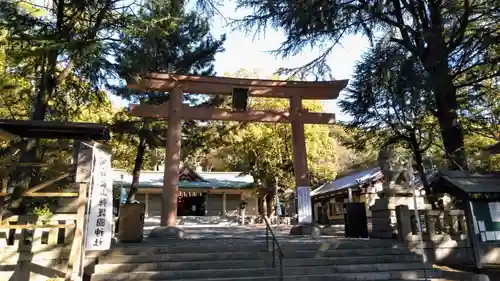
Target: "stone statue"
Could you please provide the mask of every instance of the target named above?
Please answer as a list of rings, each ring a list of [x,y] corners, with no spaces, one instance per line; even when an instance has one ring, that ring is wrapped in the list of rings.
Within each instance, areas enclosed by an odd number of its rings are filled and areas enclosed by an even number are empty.
[[[407,162],[402,159],[402,157],[398,156],[395,151],[391,148],[386,148],[382,149],[379,153],[378,158],[378,163],[381,171],[384,177],[383,194],[387,195],[392,194],[404,194],[411,193],[410,176],[408,171]]]

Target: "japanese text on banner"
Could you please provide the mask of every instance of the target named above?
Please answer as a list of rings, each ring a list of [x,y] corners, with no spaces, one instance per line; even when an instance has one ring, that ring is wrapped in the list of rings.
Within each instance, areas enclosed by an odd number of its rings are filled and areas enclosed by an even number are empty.
[[[112,208],[113,201],[112,192],[112,172],[110,155],[100,150],[95,150],[94,166],[92,178],[92,183],[90,201],[90,211],[88,221],[86,245],[86,250],[106,250],[110,248],[112,236],[113,217]]]

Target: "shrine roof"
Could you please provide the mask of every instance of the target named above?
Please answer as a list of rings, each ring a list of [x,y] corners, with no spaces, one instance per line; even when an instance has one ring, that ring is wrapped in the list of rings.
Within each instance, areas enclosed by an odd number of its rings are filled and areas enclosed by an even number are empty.
[[[311,196],[314,196],[336,191],[349,188],[371,180],[375,180],[382,177],[382,174],[377,166],[376,168],[372,168],[356,172],[351,174],[332,181],[329,183],[327,183],[312,191],[311,192]]]
[[[221,189],[225,188],[232,189],[239,189],[254,188],[254,178],[250,175],[245,175],[240,172],[199,172],[188,169],[184,169],[180,175],[179,188],[186,188]],[[141,171],[139,179],[139,188],[159,188],[163,187],[164,171]],[[113,185],[118,186],[122,185],[127,188],[132,182],[132,175],[126,171],[120,170],[113,170]]]
[[[90,123],[70,122],[49,121],[31,120],[16,120],[0,119],[0,139],[6,139],[11,140],[17,137],[37,138],[56,139],[98,140],[109,140],[110,137],[108,128],[101,124]]]
[[[316,189],[310,192],[311,196],[316,196],[333,192],[355,187],[367,183],[371,181],[375,181],[383,179],[383,175],[378,167],[358,171],[325,184]],[[414,178],[414,184],[421,188],[422,186],[420,177],[416,176]],[[436,171],[429,171],[426,175],[430,181],[436,175]]]
[[[466,193],[500,193],[500,174],[489,174],[469,173],[462,171],[440,171],[440,176],[455,187]]]

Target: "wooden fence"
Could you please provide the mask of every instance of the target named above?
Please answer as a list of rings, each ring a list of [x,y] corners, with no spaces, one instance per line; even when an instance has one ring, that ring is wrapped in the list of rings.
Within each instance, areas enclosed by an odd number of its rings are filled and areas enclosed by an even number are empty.
[[[85,208],[87,193],[87,184],[83,183],[78,184],[78,192],[41,192],[39,191],[53,183],[69,176],[69,174],[65,174],[26,191],[22,196],[27,197],[72,198],[71,203],[76,205],[76,213],[56,214],[48,216],[37,216],[29,215],[13,216],[0,218],[0,280],[19,280],[26,281],[62,278],[69,281],[74,274],[81,276],[81,262],[83,243]],[[7,194],[4,189],[0,194],[0,199]]]

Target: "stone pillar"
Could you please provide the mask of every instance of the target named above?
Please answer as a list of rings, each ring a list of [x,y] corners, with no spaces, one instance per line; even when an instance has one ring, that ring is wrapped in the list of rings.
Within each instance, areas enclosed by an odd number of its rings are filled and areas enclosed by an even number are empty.
[[[244,225],[245,223],[246,210],[245,209],[241,209],[240,212],[241,220],[241,224]],[[244,194],[242,193],[240,193],[240,202],[244,201]]]
[[[204,192],[206,193],[203,193],[204,199],[204,213],[206,217],[208,213],[208,193]]]
[[[177,204],[179,189],[179,172],[181,143],[181,134],[182,122],[180,113],[182,106],[182,99],[183,93],[181,89],[177,88],[170,92],[170,98],[168,102],[169,117],[168,120],[167,145],[166,150],[166,162],[164,176],[164,183],[162,193],[162,207],[161,226],[176,226]]]
[[[410,209],[405,205],[398,205],[395,210],[396,214],[397,224],[398,235],[399,239],[403,241],[407,241],[409,237],[412,233],[412,229],[411,216]]]
[[[255,213],[254,215],[258,216],[259,214],[259,199],[257,195],[255,198],[254,196],[255,204]]]
[[[490,281],[490,279],[488,275],[482,274],[476,274],[472,276],[470,280],[473,281]]]
[[[222,214],[220,215],[225,216],[226,216],[226,205],[227,207],[226,201],[227,203],[226,198],[226,193],[224,193],[226,192],[222,193]]]
[[[147,193],[145,193],[145,217],[148,217],[149,203],[149,194]]]
[[[397,221],[396,214],[396,206],[400,205],[404,205],[408,206],[409,210],[414,210],[414,200],[412,196],[407,196],[395,194],[396,195],[386,195],[376,200],[374,205],[369,208],[372,213],[372,232],[371,236],[377,238],[394,238],[398,237]],[[418,210],[428,210],[432,209],[431,205],[426,203],[425,197],[419,196],[417,199],[417,206]]]

